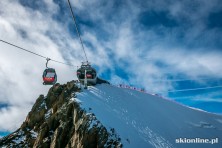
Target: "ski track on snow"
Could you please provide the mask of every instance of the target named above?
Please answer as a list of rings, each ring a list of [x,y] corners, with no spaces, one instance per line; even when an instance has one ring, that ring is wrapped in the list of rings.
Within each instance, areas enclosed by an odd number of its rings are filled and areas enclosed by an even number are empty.
[[[81,102],[81,107],[87,109],[91,108],[91,112],[95,113],[96,117],[108,128],[106,129],[114,128],[121,137],[123,145],[128,148],[143,147],[169,148],[178,147],[175,143],[175,139],[179,137],[189,136],[194,137],[199,137],[201,133],[206,136],[205,138],[211,137],[217,133],[221,133],[222,125],[222,116],[220,116],[191,108],[185,106],[161,97],[140,92],[134,90],[119,88],[105,84],[94,87],[90,87],[82,92],[77,94],[77,98],[73,98],[78,102]],[[196,147],[197,145],[188,144],[190,145],[179,145],[179,147],[189,146],[190,147]],[[207,147],[210,145],[200,145],[200,147]],[[222,138],[222,136],[218,138]]]

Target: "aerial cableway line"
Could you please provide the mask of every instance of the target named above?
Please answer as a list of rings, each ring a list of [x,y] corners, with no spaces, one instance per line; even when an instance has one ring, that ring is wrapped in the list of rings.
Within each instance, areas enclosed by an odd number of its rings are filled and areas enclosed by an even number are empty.
[[[47,63],[46,61],[46,69],[44,71],[42,76],[43,80],[43,84],[46,85],[54,85],[57,81],[57,76],[56,72],[54,68],[49,68],[48,66],[48,62],[51,61],[62,64],[70,66],[74,66],[71,64],[65,63],[55,60],[51,59],[40,54],[38,54],[34,52],[21,47],[16,45],[0,39],[0,41],[14,47],[16,47],[16,49],[19,49],[32,54],[42,58],[46,59]]]
[[[219,86],[204,87],[200,88],[196,88],[186,89],[177,90],[163,91],[166,92],[170,93],[173,92],[179,92],[190,91],[203,90],[209,89],[222,88],[222,85],[217,85]]]
[[[77,25],[76,19],[74,13],[74,12],[71,5],[70,0],[68,0],[68,3],[69,7],[72,17],[72,18],[74,22],[75,28],[79,38],[81,46],[82,46],[82,49],[84,53],[86,61],[81,63],[83,64],[81,66],[77,71],[77,76],[79,80],[82,84],[84,84],[85,87],[83,88],[87,88],[87,84],[94,85],[97,83],[97,74],[96,69],[92,67],[88,61],[88,60],[85,49],[84,48],[83,42]]]
[[[16,45],[8,42],[1,39],[0,40],[0,41],[9,45],[16,47],[16,48],[30,53],[34,55],[38,56],[47,60],[48,59],[49,59],[48,57],[42,55],[29,50]],[[70,66],[74,66],[74,65],[62,62],[55,60],[50,58],[51,62],[52,61],[58,63]]]
[[[82,46],[82,49],[84,53],[86,60],[87,64],[88,63],[88,59],[85,51],[82,39],[80,34],[79,31],[76,21],[73,9],[72,9],[70,1],[68,0],[68,3],[72,17],[72,18],[74,22],[75,28],[79,38],[81,46]]]

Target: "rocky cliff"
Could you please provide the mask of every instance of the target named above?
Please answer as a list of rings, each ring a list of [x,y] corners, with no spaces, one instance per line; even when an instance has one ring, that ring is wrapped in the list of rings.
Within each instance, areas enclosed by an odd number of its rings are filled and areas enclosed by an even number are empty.
[[[90,107],[87,112],[86,110],[81,108],[79,103],[74,99],[76,95],[74,94],[77,92],[81,92],[81,90],[73,80],[64,85],[57,84],[50,88],[47,96],[41,95],[39,96],[31,110],[28,114],[25,120],[19,129],[7,136],[0,139],[0,147],[31,147],[38,148],[42,147],[47,148],[47,147],[54,148],[91,148],[98,147],[96,148],[105,147],[122,147],[121,141],[120,137],[116,133],[114,128],[106,129],[100,121],[96,117],[93,113],[90,112]]]

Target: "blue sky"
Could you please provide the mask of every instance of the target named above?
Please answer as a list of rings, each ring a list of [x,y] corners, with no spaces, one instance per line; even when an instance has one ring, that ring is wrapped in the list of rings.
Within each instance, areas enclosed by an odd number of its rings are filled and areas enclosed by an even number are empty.
[[[221,36],[222,32],[222,3],[218,0],[185,0],[181,1],[167,0],[128,0],[124,1],[118,0],[109,1],[93,0],[71,0],[73,7],[85,47],[88,59],[97,70],[100,76],[110,81],[114,84],[124,83],[143,88],[152,93],[156,93],[163,96],[193,107],[197,107],[215,113],[221,113],[222,96],[221,92],[222,88],[177,92],[167,92],[173,90],[177,90],[221,86],[222,84],[222,40]],[[0,1],[0,29],[1,39],[14,43],[18,45],[54,59],[65,62],[71,62],[75,65],[79,65],[83,59],[83,54],[71,17],[66,0],[41,0],[37,1],[31,0],[17,0],[13,1]],[[0,131],[12,131],[19,127],[39,94],[46,94],[48,87],[42,86],[41,79],[42,72],[46,62],[42,59],[17,50],[0,42],[0,83],[4,85],[0,85]],[[50,66],[56,68],[58,75],[58,82],[64,83],[76,78],[75,73],[76,68],[66,66],[51,62]]]

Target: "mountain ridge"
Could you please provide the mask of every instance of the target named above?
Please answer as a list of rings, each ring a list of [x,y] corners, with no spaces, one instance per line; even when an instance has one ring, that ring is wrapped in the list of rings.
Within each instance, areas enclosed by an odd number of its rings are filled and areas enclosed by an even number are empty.
[[[73,98],[76,92],[80,92],[82,90],[75,84],[75,80],[64,85],[57,84],[49,89],[47,96],[40,95],[33,106],[31,110],[27,115],[26,119],[18,130],[7,136],[0,139],[0,146],[11,147],[103,147],[104,145],[108,146],[122,147],[118,136],[113,129],[109,129],[109,131],[98,121],[93,113],[88,113],[83,109],[81,109],[79,105]]]
[[[8,146],[47,147],[108,147],[128,147],[126,148],[145,147],[169,148],[177,147],[206,148],[211,147],[220,148],[222,145],[221,141],[222,137],[222,116],[191,108],[173,101],[168,100],[155,95],[145,93],[125,88],[121,88],[108,84],[101,83],[95,86],[89,86],[88,89],[82,89],[74,80],[63,85],[57,84],[51,88],[46,96],[40,95],[25,121],[17,131],[5,137],[0,140],[0,146]],[[218,139],[217,143],[212,144],[208,143],[177,143],[179,138],[195,139],[193,138],[208,139]]]

